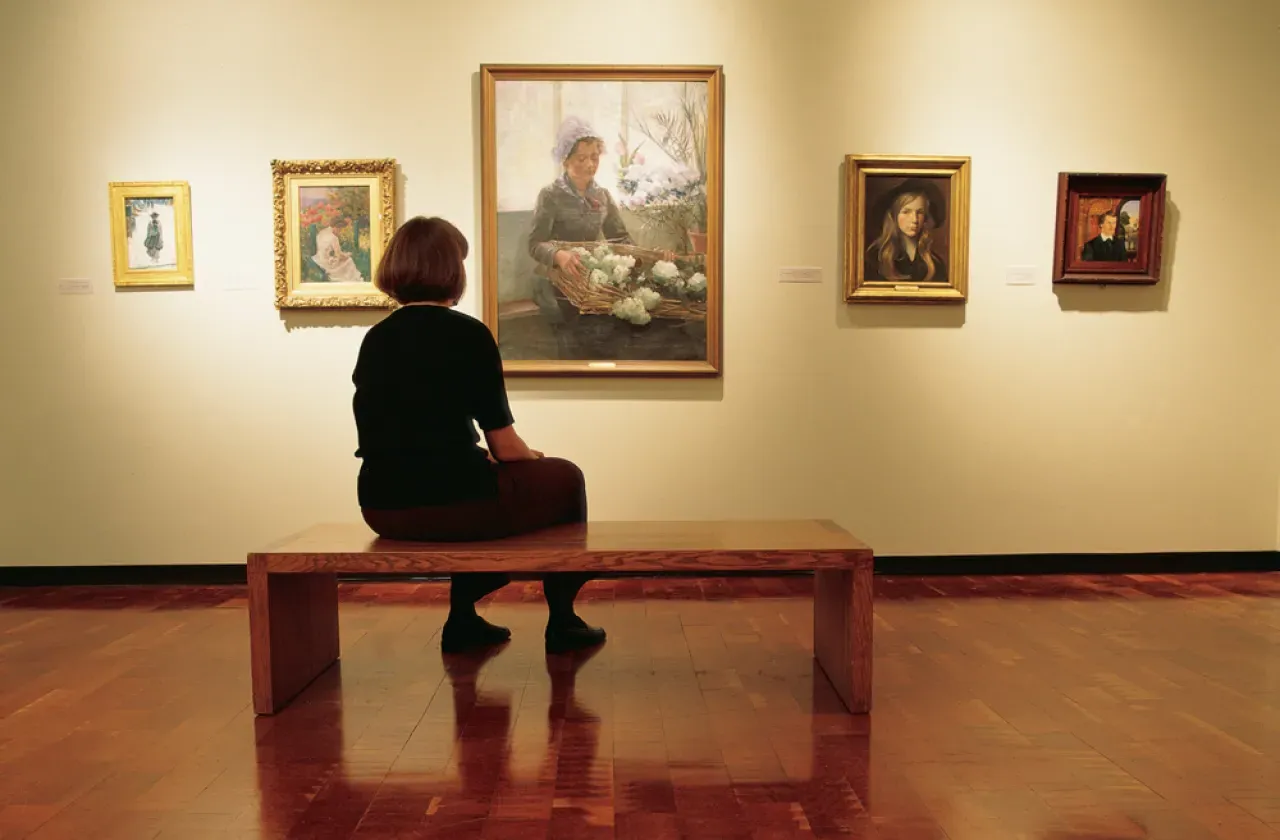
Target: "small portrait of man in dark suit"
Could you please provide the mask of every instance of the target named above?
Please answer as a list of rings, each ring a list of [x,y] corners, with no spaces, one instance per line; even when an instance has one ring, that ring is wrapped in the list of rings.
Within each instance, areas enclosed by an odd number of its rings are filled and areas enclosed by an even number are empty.
[[[1123,230],[1118,232],[1118,214],[1113,211],[1107,211],[1099,215],[1099,233],[1084,244],[1081,254],[1081,261],[1098,262],[1116,262],[1125,261],[1129,258]]]

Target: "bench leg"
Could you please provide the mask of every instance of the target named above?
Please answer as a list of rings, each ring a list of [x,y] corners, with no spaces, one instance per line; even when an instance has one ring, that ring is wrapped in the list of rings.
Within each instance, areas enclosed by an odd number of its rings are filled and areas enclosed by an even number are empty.
[[[872,691],[872,639],[873,605],[871,564],[853,568],[815,569],[814,592],[814,657],[850,713],[861,714],[870,712]]]
[[[253,702],[256,714],[275,714],[339,658],[337,583],[335,574],[307,573],[269,574],[262,565],[250,562],[247,572]]]

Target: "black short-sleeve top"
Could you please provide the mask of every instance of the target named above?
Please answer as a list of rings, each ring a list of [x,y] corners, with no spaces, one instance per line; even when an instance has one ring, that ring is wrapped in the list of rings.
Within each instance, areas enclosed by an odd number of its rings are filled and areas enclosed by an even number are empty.
[[[488,432],[514,423],[505,388],[500,352],[492,334],[480,320],[442,305],[409,305],[396,310],[365,333],[353,375],[354,388],[353,407],[358,439],[357,457],[362,459],[357,486],[359,504],[364,508],[395,509],[496,496],[496,471],[486,457],[476,427]]]

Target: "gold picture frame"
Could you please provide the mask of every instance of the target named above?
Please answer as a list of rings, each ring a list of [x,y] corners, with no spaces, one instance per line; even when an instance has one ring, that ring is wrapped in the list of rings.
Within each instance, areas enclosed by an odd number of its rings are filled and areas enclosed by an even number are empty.
[[[850,154],[845,159],[844,282],[847,302],[965,303],[968,293],[970,156],[899,156]]]
[[[342,160],[272,160],[275,249],[275,304],[278,309],[329,309],[394,308],[393,300],[373,286],[373,274],[397,225],[395,197],[396,160],[392,159],[350,159]]]
[[[112,239],[113,278],[115,287],[194,287],[190,186],[186,181],[155,181],[151,182],[112,182],[108,184]]]
[[[723,91],[723,69],[717,65],[551,65],[487,64],[480,68],[481,115],[483,319],[496,338],[507,375],[716,377],[722,373]]]

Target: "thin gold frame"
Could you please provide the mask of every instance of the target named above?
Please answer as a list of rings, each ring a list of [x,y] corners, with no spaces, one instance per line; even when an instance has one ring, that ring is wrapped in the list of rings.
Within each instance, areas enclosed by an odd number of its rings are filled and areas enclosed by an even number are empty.
[[[158,181],[154,182],[112,182],[108,185],[112,238],[113,280],[115,287],[193,287],[194,282],[190,188],[187,181]],[[176,267],[171,270],[130,269],[128,265],[128,253],[124,203],[128,198],[170,198],[173,202],[175,230],[173,231],[176,261]]]
[[[395,308],[395,302],[371,283],[327,283],[313,291],[299,289],[297,255],[293,247],[298,241],[298,217],[295,199],[298,186],[327,185],[331,186],[368,185],[372,190],[370,209],[371,213],[370,257],[371,271],[375,270],[383,252],[398,226],[395,199],[396,160],[387,159],[272,161],[275,252],[275,305],[277,309],[332,309]]]
[[[846,302],[965,303],[968,295],[969,203],[971,157],[965,156],[923,156],[851,155],[845,157],[844,285]],[[949,210],[950,230],[947,283],[904,283],[896,281],[869,281],[865,279],[865,258],[866,244],[862,239],[865,228],[866,198],[866,180],[868,175],[901,176],[941,176],[949,178],[950,192]]]
[[[482,185],[483,320],[498,339],[496,143],[496,82],[511,80],[688,81],[707,83],[707,242],[706,259],[707,297],[706,302],[707,346],[706,361],[560,360],[503,360],[506,374],[518,376],[675,376],[714,377],[722,375],[723,307],[723,68],[718,65],[629,65],[485,64],[480,67],[481,97]]]

